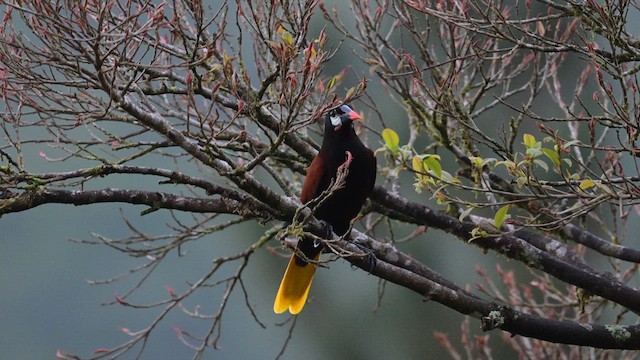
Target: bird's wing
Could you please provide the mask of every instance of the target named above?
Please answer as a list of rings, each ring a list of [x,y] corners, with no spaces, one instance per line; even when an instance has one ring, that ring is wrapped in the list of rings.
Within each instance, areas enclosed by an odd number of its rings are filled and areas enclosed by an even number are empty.
[[[301,202],[304,204],[317,197],[324,189],[321,188],[324,181],[326,170],[325,161],[321,154],[318,154],[314,159],[309,167],[302,189],[300,197]]]

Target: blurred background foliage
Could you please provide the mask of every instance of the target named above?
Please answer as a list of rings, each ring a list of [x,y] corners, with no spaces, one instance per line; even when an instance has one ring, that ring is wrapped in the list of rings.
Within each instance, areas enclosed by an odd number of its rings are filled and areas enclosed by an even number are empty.
[[[100,204],[91,206],[45,205],[23,213],[4,214],[0,222],[0,355],[7,359],[52,359],[58,350],[88,355],[99,348],[111,348],[127,340],[126,329],[135,331],[145,326],[157,311],[133,309],[111,304],[115,296],[133,285],[135,279],[127,278],[115,283],[92,285],[95,281],[110,278],[143,263],[106,246],[92,246],[74,241],[91,238],[93,233],[119,239],[130,235],[125,218],[141,230],[160,235],[171,220],[168,211],[157,211],[141,217],[144,206]],[[361,271],[352,269],[346,261],[339,260],[318,271],[310,297],[310,303],[299,317],[292,338],[282,359],[439,359],[449,357],[434,336],[435,331],[450,334],[452,343],[458,344],[463,316],[434,302],[425,302],[406,289],[387,283],[379,305],[380,280]],[[272,304],[286,261],[265,247],[253,256],[243,277],[249,300],[264,328],[253,319],[240,292],[234,292],[224,316],[220,349],[207,355],[216,359],[243,359],[276,358],[287,339],[291,317],[273,314]],[[168,288],[185,290],[188,281],[196,281],[216,257],[240,251],[264,234],[265,226],[251,222],[184,245],[181,257],[174,251],[130,301],[146,302],[166,298]],[[482,280],[475,270],[479,267],[494,275],[498,264],[517,269],[516,276],[525,284],[529,278],[528,271],[500,257],[483,255],[481,251],[439,231],[428,229],[418,240],[400,245],[402,250],[458,284],[473,284]],[[174,312],[155,330],[142,359],[190,359],[192,351],[180,342],[172,325],[194,333],[203,332],[208,323],[194,321],[179,312]],[[405,143],[409,132],[406,111],[389,99],[387,92],[372,76],[366,92],[377,105],[386,126],[395,130]],[[323,71],[327,78],[348,69],[341,87],[345,90],[356,85],[363,75],[369,78],[369,66],[354,60],[351,42],[346,41]],[[80,166],[72,160],[66,163],[50,163],[34,148],[24,150],[32,172],[62,171]],[[199,305],[210,313],[217,308],[224,289],[215,288],[189,297],[184,305],[188,308]],[[383,146],[379,134],[383,126],[367,108],[355,101],[354,107],[363,115],[372,131],[363,135],[372,149]],[[320,15],[316,14],[310,34],[317,34],[324,28],[331,43],[337,46],[343,38],[330,27]],[[130,183],[130,179],[124,175],[107,177],[91,186],[116,188]],[[497,359],[515,356],[502,345],[498,331],[492,334],[493,357]],[[410,186],[403,186],[402,194],[417,201],[437,206],[428,193],[416,194]],[[582,67],[569,61],[563,65],[562,78],[575,79]],[[346,19],[350,8],[341,1],[324,1],[327,8],[335,7]],[[137,177],[136,188],[154,189],[160,187],[155,180]],[[500,106],[489,114],[497,119],[507,119],[514,112]],[[540,115],[553,116],[544,106],[550,95],[542,95],[536,100]],[[397,238],[415,231],[414,225],[397,229]],[[401,173],[401,182],[406,185],[414,182],[413,175]],[[443,160],[443,168],[455,172],[455,161]],[[482,336],[477,322],[471,321],[472,335]],[[628,230],[632,233],[640,231],[637,224],[631,224]],[[244,43],[245,54],[251,54],[251,44]],[[637,31],[640,22],[628,21]],[[534,131],[533,123],[522,132]],[[425,147],[427,139],[420,139],[418,144]],[[179,165],[187,168],[195,165],[186,162]],[[166,158],[158,157],[156,161],[159,166]],[[486,121],[487,131],[494,125]],[[47,156],[56,156],[45,148]],[[146,167],[155,164],[146,160]]]
[[[144,206],[101,204],[91,206],[45,205],[27,212],[4,215],[0,223],[0,347],[4,358],[23,359],[42,359],[54,357],[57,350],[86,354],[101,348],[110,348],[128,339],[121,327],[134,331],[146,325],[154,312],[100,305],[113,301],[115,295],[132,285],[133,278],[107,285],[91,285],[92,281],[109,278],[142,263],[105,246],[90,246],[67,240],[90,238],[93,232],[117,239],[130,234],[122,218],[126,218],[142,230],[161,235],[163,224],[170,221],[168,212],[160,211],[141,217]],[[435,343],[434,330],[456,335],[464,317],[437,304],[422,301],[408,290],[388,284],[381,305],[377,305],[378,280],[340,260],[318,271],[310,296],[310,303],[297,321],[296,328],[283,359],[328,359],[441,358],[447,353]],[[275,358],[288,335],[287,316],[273,314],[272,303],[287,259],[272,256],[264,247],[250,262],[244,280],[257,315],[267,328],[259,327],[248,312],[241,296],[235,293],[225,316],[220,350],[209,355],[217,359],[242,359]],[[184,246],[185,257],[170,256],[136,295],[135,301],[153,301],[166,296],[166,287],[183,288],[186,281],[197,279],[215,257],[236,252],[263,235],[265,228],[253,223],[248,223]],[[405,251],[460,284],[478,282],[475,265],[492,268],[496,259],[480,256],[476,250],[457,241],[448,241],[442,232],[427,231],[422,240],[403,245]],[[180,343],[170,323],[198,334],[198,323],[177,313],[155,331],[144,355],[143,359],[174,359],[189,358],[193,351]],[[368,67],[353,58],[350,46],[347,42],[323,71],[330,76],[348,68],[343,87],[347,89],[356,85],[359,76],[368,73]],[[371,97],[384,104],[380,109],[387,125],[402,134],[406,134],[406,113],[389,99],[383,88],[372,81],[367,89]],[[28,162],[34,172],[63,171],[60,166],[78,167],[75,163],[49,163],[36,152],[30,152]],[[337,45],[341,37],[317,13],[310,33],[317,34],[324,26],[331,42]],[[208,300],[198,293],[188,300],[189,305],[215,308],[222,293],[222,288]],[[126,176],[108,176],[103,182],[105,187],[118,187],[129,181]],[[138,177],[137,188],[152,189],[158,187],[157,181]],[[346,14],[350,11],[346,3],[326,1],[328,9],[333,6]],[[376,134],[367,134],[369,146],[374,149],[383,145]],[[354,105],[366,120],[371,113]],[[380,129],[380,125],[368,121],[365,125]],[[403,182],[409,183],[413,180],[407,174]],[[409,233],[414,227],[400,230]]]

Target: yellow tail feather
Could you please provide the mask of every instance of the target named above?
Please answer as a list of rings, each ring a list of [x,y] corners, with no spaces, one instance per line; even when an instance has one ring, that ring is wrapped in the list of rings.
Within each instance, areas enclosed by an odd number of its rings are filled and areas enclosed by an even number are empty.
[[[305,266],[297,265],[295,259],[295,255],[292,255],[284,275],[274,303],[274,313],[281,313],[287,310],[292,314],[298,314],[304,306],[310,289],[314,274],[316,270],[316,265],[310,263]],[[319,261],[320,253],[312,260]]]

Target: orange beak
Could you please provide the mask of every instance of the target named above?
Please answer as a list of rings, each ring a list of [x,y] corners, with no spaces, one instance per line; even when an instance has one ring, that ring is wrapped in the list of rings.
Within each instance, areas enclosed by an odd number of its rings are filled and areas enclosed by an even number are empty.
[[[358,120],[362,119],[360,115],[354,111],[352,110],[351,110],[348,115],[349,115],[349,119],[352,121]]]

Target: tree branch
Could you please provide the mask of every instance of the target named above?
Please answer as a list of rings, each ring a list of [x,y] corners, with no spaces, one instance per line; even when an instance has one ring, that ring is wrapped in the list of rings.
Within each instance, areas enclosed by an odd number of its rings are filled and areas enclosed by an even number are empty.
[[[460,288],[429,268],[400,251],[387,244],[383,244],[354,229],[351,239],[356,243],[365,245],[372,250],[377,260],[375,266],[372,270],[369,255],[359,247],[350,242],[342,240],[331,240],[332,246],[337,246],[345,252],[353,254],[344,258],[349,262],[367,272],[412,290],[421,295],[427,300],[433,300],[459,312],[482,320],[483,331],[487,331],[497,328],[510,332],[512,336],[519,335],[553,342],[612,349],[640,349],[640,325],[631,326],[615,325],[600,325],[547,319],[517,311],[506,306],[486,301]],[[316,231],[322,231],[322,227],[318,224]]]
[[[275,214],[269,213],[262,209],[257,209],[229,198],[207,199],[180,196],[166,193],[124,189],[80,190],[61,190],[41,188],[37,188],[32,190],[28,190],[19,195],[9,197],[5,194],[0,203],[0,214],[24,211],[45,204],[62,204],[85,205],[100,203],[110,203],[115,202],[149,206],[150,208],[143,213],[146,213],[160,209],[170,209],[200,213],[216,213],[233,214],[245,217],[253,217],[263,219],[273,218]]]
[[[594,270],[586,270],[583,265],[579,266],[573,265],[555,257],[542,250],[532,246],[524,240],[513,235],[503,234],[498,236],[475,238],[471,243],[484,249],[491,249],[503,255],[521,262],[529,267],[543,271],[563,281],[572,284],[624,306],[636,313],[640,313],[640,292],[620,282],[616,279],[598,273]],[[477,224],[461,222],[456,218],[435,211],[430,208],[393,194],[382,188],[376,187],[371,198],[382,205],[412,218],[414,223],[434,227],[453,234],[463,241],[470,241],[473,228],[480,226]]]

